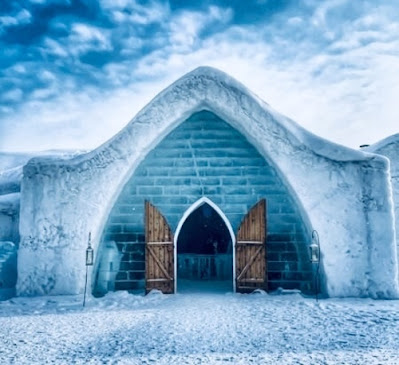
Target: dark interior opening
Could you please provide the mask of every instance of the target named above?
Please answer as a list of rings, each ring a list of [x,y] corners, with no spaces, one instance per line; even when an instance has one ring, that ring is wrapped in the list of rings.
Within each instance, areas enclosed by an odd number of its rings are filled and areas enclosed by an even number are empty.
[[[232,278],[233,280],[232,243],[230,233],[225,223],[218,213],[208,204],[205,203],[195,210],[185,221],[180,231],[177,243],[177,291],[231,291],[233,287]]]

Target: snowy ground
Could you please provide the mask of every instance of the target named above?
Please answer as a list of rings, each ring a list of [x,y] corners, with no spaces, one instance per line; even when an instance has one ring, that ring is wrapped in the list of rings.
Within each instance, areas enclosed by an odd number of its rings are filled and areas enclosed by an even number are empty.
[[[86,308],[82,308],[81,297],[16,298],[0,303],[0,364],[197,364],[368,364],[399,364],[399,301],[375,301],[368,299],[335,299],[323,300],[316,303],[314,299],[304,299],[299,294],[281,295],[252,294],[248,295],[233,294],[201,293],[166,295],[153,293],[145,297],[131,295],[125,292],[111,293],[102,299],[89,298]]]

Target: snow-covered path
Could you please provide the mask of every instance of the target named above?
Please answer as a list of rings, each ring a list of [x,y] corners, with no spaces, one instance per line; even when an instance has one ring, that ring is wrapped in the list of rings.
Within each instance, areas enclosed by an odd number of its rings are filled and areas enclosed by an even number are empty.
[[[304,299],[298,294],[285,295],[191,294],[135,296],[120,292],[111,294],[101,299],[90,299],[85,309],[81,309],[81,297],[14,298],[10,301],[0,303],[0,364],[44,364],[48,363],[65,364],[217,364],[221,363],[250,364],[399,364],[399,301],[375,301],[367,299],[335,299],[323,300],[318,303],[311,299]]]

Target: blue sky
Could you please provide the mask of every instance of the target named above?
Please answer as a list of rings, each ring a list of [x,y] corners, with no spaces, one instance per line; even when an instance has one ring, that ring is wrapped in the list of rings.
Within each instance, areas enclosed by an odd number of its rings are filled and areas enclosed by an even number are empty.
[[[207,1],[55,0],[7,0],[0,3],[0,150],[27,151],[60,148],[94,148],[114,135],[144,106],[160,91],[185,73],[201,65],[214,66],[232,75],[276,109],[318,135],[351,147],[374,142],[399,131],[399,2],[390,0],[309,0]]]

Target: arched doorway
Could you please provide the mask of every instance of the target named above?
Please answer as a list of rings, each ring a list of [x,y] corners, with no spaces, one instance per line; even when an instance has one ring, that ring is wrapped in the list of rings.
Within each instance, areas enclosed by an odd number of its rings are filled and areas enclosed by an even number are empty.
[[[175,234],[175,286],[175,291],[181,292],[196,291],[235,291],[235,269],[234,260],[235,252],[234,248],[235,244],[235,236],[229,221],[217,205],[207,198],[203,197],[191,206],[185,213],[180,221]]]

